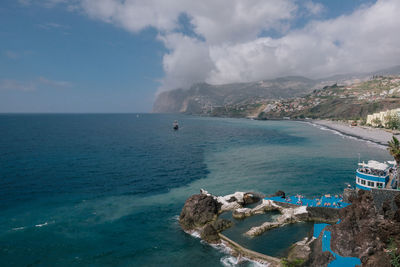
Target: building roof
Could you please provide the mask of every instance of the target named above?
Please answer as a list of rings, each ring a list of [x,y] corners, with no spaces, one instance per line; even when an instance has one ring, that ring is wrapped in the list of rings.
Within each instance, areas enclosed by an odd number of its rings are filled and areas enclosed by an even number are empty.
[[[357,164],[363,167],[369,168],[377,170],[381,170],[383,171],[389,168],[389,166],[387,164],[378,162],[379,161],[369,160],[367,164],[363,162],[364,163],[359,163]]]

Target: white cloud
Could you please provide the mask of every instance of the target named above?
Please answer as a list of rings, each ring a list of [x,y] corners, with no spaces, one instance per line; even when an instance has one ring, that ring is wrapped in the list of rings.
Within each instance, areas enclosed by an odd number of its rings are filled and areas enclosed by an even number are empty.
[[[38,27],[45,30],[58,29],[69,29],[70,27],[68,26],[53,22],[49,22],[45,23],[37,24],[37,28]]]
[[[324,6],[320,3],[316,3],[312,1],[306,1],[304,4],[305,7],[308,12],[313,15],[317,15],[321,14],[324,10],[325,9]]]
[[[382,0],[371,6],[362,8],[347,16],[343,16],[330,20],[313,21],[302,29],[292,31],[279,38],[260,37],[253,40],[231,44],[209,45],[210,57],[215,67],[209,70],[206,81],[213,83],[222,83],[252,81],[288,75],[303,75],[308,77],[317,78],[342,73],[365,72],[400,64],[400,35],[396,33],[400,27],[400,19],[398,15],[400,11],[400,1],[392,0]]]
[[[31,5],[32,0],[18,0],[18,3],[24,6],[28,6]]]
[[[18,0],[18,3],[22,5],[23,6],[30,6],[33,4],[38,4],[48,8],[51,8],[56,5],[62,3],[75,2],[80,0]]]
[[[228,42],[242,40],[249,40],[256,37],[261,30],[275,28],[279,27],[283,20],[287,20],[292,18],[297,7],[292,0],[249,0],[245,1],[237,0],[221,0],[217,1],[211,0],[196,1],[178,0],[163,1],[161,0],[149,0],[145,1],[129,0],[124,1],[114,0],[82,0],[81,4],[83,9],[90,17],[113,23],[129,30],[133,32],[137,32],[147,27],[153,27],[163,32],[170,32],[179,27],[178,20],[179,15],[186,14],[191,18],[191,22],[194,24],[196,33],[205,37],[208,43]]]
[[[400,37],[398,33],[400,26],[400,0],[378,0],[375,4],[361,7],[353,13],[328,20],[319,19],[308,23],[304,28],[293,30],[290,25],[294,19],[304,15],[299,9],[299,4],[308,11],[307,15],[322,15],[325,7],[315,1],[279,0],[208,0],[198,1],[176,0],[123,0],[42,0],[48,2],[65,2],[65,6],[73,6],[75,11],[78,8],[92,18],[114,24],[136,34],[147,27],[155,27],[159,32],[159,38],[169,50],[163,57],[165,76],[162,81],[161,90],[187,86],[194,82],[203,81],[214,83],[243,82],[288,75],[303,75],[311,77],[321,77],[340,73],[369,71],[400,64]],[[200,41],[195,37],[184,36],[176,30],[181,28],[178,17],[185,13],[190,19],[194,33],[204,38]],[[271,31],[280,32],[281,37],[274,38],[264,36]]]
[[[213,47],[224,45],[232,46],[239,42],[254,40],[262,31],[274,29],[279,30],[293,17],[297,7],[292,0],[250,0],[246,1],[234,0],[226,0],[216,1],[212,0],[196,1],[177,0],[169,1],[159,1],[155,0],[141,1],[129,0],[125,1],[105,0],[82,0],[81,4],[82,8],[90,17],[117,25],[135,33],[149,27],[154,27],[160,31],[159,38],[170,51],[162,57],[165,74],[160,89],[164,90],[179,87],[187,87],[196,82],[207,81],[217,62],[213,62],[210,56]],[[176,32],[180,27],[178,19],[181,14],[186,14],[193,25],[193,29],[196,34],[203,37],[205,41],[198,40],[194,37],[188,37]]]
[[[209,54],[209,48],[206,43],[199,40],[177,33],[162,36],[161,34],[159,38],[171,52],[164,55],[163,60],[163,65],[165,73],[165,77],[162,83],[160,90],[181,87],[187,87],[196,82],[204,82],[207,78],[209,72],[214,66]]]
[[[34,91],[38,89],[46,87],[47,88],[60,88],[71,87],[72,83],[66,81],[62,81],[50,80],[46,78],[42,77],[40,77],[36,79],[31,81],[21,81],[10,79],[8,79],[0,80],[0,90],[25,91],[23,92]]]
[[[16,52],[15,51],[7,50],[8,51],[4,51],[3,54],[7,57],[11,59],[18,59],[20,55]]]
[[[53,87],[69,87],[73,84],[67,81],[62,81],[50,80],[46,78],[42,77],[39,77],[38,80],[38,82],[44,85],[47,85]]]
[[[5,80],[0,80],[0,90],[6,90],[25,91],[32,91],[36,90],[36,86],[34,82],[24,82],[15,80],[3,79]]]

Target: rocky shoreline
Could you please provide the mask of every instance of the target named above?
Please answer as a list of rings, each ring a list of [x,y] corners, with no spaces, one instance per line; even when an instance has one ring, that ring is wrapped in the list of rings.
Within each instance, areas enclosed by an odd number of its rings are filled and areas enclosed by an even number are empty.
[[[234,226],[232,221],[218,218],[220,214],[227,211],[231,211],[234,218],[244,219],[250,216],[274,210],[278,210],[281,214],[274,222],[267,222],[249,229],[245,234],[251,237],[262,234],[270,229],[292,223],[307,221],[322,222],[330,224],[327,228],[332,234],[331,249],[343,257],[355,257],[360,258],[363,266],[390,266],[392,260],[391,255],[397,255],[400,249],[393,251],[393,246],[399,249],[400,241],[400,193],[392,201],[386,201],[379,210],[375,207],[373,196],[370,192],[360,190],[357,196],[351,198],[352,205],[339,209],[324,207],[313,207],[299,206],[287,203],[266,200],[263,195],[251,192],[238,192],[225,196],[214,196],[202,189],[200,194],[193,195],[187,199],[180,215],[179,222],[183,230],[189,233],[198,232],[203,240],[211,244],[223,244],[231,248],[233,257],[245,257],[272,266],[326,266],[336,257],[328,251],[322,251],[322,234],[317,238],[310,234],[306,238],[295,243],[290,249],[286,259],[280,259],[256,252],[243,247],[222,234],[224,230]],[[284,192],[280,191],[271,196],[280,196],[285,198]],[[248,208],[247,205],[257,203],[254,208]]]

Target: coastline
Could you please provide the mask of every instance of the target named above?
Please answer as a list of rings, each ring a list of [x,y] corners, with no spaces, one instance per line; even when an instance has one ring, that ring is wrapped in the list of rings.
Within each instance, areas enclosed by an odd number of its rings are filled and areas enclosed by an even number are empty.
[[[333,121],[327,120],[312,120],[308,123],[324,127],[331,130],[336,131],[344,135],[353,137],[362,140],[372,142],[379,145],[387,146],[388,141],[392,140],[392,136],[400,137],[399,133],[392,133],[384,129],[367,127],[368,126],[352,126],[346,123],[342,122]]]

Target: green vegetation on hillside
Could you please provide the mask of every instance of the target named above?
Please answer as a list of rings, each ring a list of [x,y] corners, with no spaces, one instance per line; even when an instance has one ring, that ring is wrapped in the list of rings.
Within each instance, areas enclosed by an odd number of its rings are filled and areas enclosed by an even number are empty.
[[[262,119],[270,119],[283,117],[300,118],[320,118],[337,119],[356,120],[365,119],[366,115],[385,110],[392,109],[400,107],[400,76],[393,76],[385,77],[379,76],[365,82],[361,82],[346,86],[339,86],[335,84],[331,86],[326,86],[319,90],[315,90],[310,94],[301,98],[295,98],[284,100],[271,101],[264,106],[271,107],[263,111],[258,117]],[[391,120],[392,128],[397,128],[399,123],[397,120]]]

